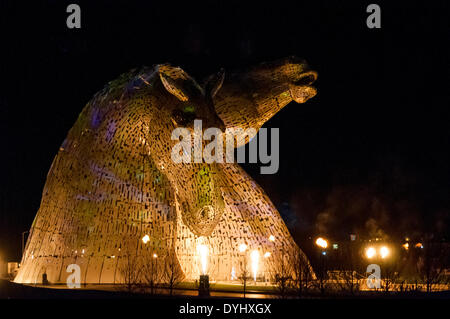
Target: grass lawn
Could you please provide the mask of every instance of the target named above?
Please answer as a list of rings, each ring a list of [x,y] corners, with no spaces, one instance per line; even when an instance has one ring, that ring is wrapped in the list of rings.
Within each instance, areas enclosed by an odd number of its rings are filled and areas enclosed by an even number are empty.
[[[243,292],[243,285],[238,283],[235,284],[231,283],[225,283],[219,282],[221,283],[210,283],[210,291],[222,291],[239,292]],[[271,286],[266,286],[247,284],[246,289],[247,291],[251,291],[271,293],[275,292],[275,287]],[[183,282],[179,284],[178,283],[177,288],[182,289],[199,289],[194,282]]]

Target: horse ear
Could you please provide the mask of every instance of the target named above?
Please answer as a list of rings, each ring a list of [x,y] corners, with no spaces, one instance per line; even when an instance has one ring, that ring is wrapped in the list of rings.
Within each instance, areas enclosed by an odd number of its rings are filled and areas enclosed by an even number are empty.
[[[180,83],[180,81],[177,81],[170,76],[170,74],[166,74],[163,70],[160,70],[159,75],[162,83],[166,90],[173,95],[179,99],[179,100],[184,102],[189,100],[189,99],[187,94]]]
[[[218,73],[211,75],[206,81],[205,86],[204,84],[205,90],[205,95],[209,95],[213,99],[222,86],[225,77],[225,73],[224,69],[221,69]]]

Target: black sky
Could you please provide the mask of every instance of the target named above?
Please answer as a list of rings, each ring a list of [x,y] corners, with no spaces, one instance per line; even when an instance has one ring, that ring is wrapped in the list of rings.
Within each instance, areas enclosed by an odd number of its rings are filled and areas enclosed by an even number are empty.
[[[445,237],[449,231],[450,192],[449,109],[450,34],[448,1],[396,1],[392,3],[377,2],[382,8],[382,29],[367,29],[366,22],[368,1],[204,1],[187,1],[177,4],[171,1],[2,1],[0,5],[1,77],[0,102],[0,131],[2,139],[0,205],[0,256],[17,259],[20,253],[20,234],[29,228],[38,209],[45,178],[54,156],[85,103],[109,81],[133,67],[168,62],[182,67],[195,77],[200,78],[223,67],[227,70],[291,55],[304,57],[319,74],[318,95],[304,105],[290,104],[264,126],[280,128],[280,171],[272,176],[259,175],[259,165],[244,165],[245,169],[261,184],[287,220],[291,220],[299,240],[321,233],[340,239],[352,231],[367,237],[377,235],[396,237],[429,231]],[[80,3],[82,14],[82,29],[69,30],[66,26],[66,6],[70,3]]]

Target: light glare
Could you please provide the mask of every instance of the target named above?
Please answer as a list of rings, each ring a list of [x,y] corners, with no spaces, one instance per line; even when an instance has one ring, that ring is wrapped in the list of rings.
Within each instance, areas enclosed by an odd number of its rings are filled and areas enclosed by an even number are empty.
[[[325,249],[326,247],[327,249],[328,243],[324,238],[320,237],[318,239],[317,237],[316,243],[315,241],[316,245],[318,245],[320,247]]]
[[[144,237],[143,235],[142,241],[145,245],[150,239],[151,238],[147,235],[145,235]]]
[[[254,277],[254,281],[256,281],[258,268],[259,266],[259,253],[257,250],[253,250],[250,255],[251,259],[252,269]]]
[[[239,246],[239,250],[241,253],[246,251],[247,247],[247,245],[246,244],[242,244]]]
[[[370,259],[374,257],[376,255],[376,251],[374,247],[370,247],[366,249],[366,257]]]
[[[384,246],[383,245],[380,249],[380,255],[382,259],[383,257],[383,259],[389,256],[390,251],[388,247]]]
[[[198,248],[198,252],[199,250],[201,264],[202,270],[202,274],[205,275],[206,273],[207,266],[208,248],[206,245],[199,245]]]

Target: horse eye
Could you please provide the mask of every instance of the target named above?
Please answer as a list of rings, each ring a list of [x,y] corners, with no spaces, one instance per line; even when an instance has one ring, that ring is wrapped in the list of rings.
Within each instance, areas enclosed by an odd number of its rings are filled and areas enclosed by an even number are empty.
[[[193,113],[195,112],[195,108],[194,105],[187,105],[183,108],[183,112],[186,113]]]

